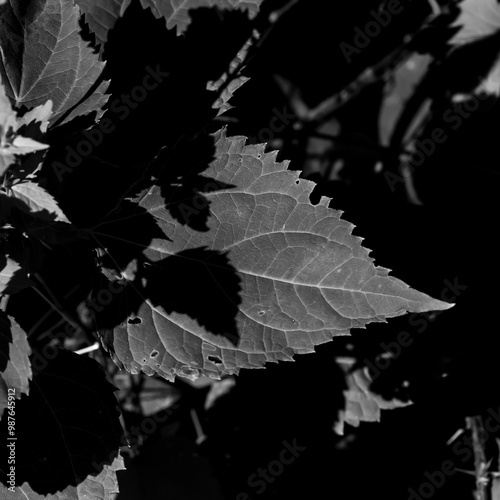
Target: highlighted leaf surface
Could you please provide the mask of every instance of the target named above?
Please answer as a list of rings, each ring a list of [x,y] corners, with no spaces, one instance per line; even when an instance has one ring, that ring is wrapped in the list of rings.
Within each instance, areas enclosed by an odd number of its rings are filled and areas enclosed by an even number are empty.
[[[31,350],[28,343],[26,334],[13,318],[8,317],[4,311],[0,311],[0,418],[2,417],[4,410],[8,405],[8,398],[9,394],[14,395],[18,399],[24,394],[29,394],[29,381],[32,377],[32,372],[30,364],[29,357]]]
[[[50,121],[51,125],[68,113],[62,124],[68,122],[73,118],[96,110],[96,120],[103,114],[102,108],[109,96],[104,94],[110,82],[104,81],[93,90],[91,98],[84,100],[100,76],[104,66],[87,42],[82,39],[79,25],[80,11],[72,0],[38,0],[31,2],[29,10],[18,0],[11,0],[0,8],[0,43],[2,50],[0,61],[0,71],[7,94],[18,107],[25,106],[29,109],[52,100],[53,104]]]
[[[116,493],[119,493],[118,482],[116,472],[125,469],[123,458],[119,455],[113,461],[111,465],[105,464],[101,472],[96,476],[90,475],[77,485],[69,485],[64,490],[51,494],[40,494],[33,490],[30,485],[26,482],[19,486],[15,487],[14,492],[8,490],[7,486],[0,483],[0,494],[3,494],[2,498],[9,498],[13,500],[86,500],[90,499],[103,500],[112,500],[116,498]]]
[[[115,328],[113,336],[105,341],[119,363],[134,372],[158,373],[167,378],[179,374],[195,378],[201,375],[217,377],[238,372],[240,368],[258,368],[268,362],[291,361],[293,355],[314,352],[314,347],[340,335],[348,335],[351,328],[362,328],[369,322],[379,322],[405,313],[447,309],[452,306],[415,290],[396,278],[389,276],[389,270],[375,266],[360,237],[352,235],[353,225],[341,218],[342,212],[328,208],[330,199],[323,197],[318,205],[313,206],[308,198],[315,184],[299,178],[299,172],[287,170],[288,162],[276,163],[276,152],[264,154],[264,145],[245,145],[245,137],[226,137],[223,131],[216,134],[216,158],[203,174],[222,188],[205,194],[210,204],[209,231],[200,232],[179,224],[168,211],[169,201],[162,198],[160,187],[155,186],[142,197],[140,206],[155,217],[166,238],[154,239],[144,254],[160,268],[171,262],[160,286],[145,291],[147,299],[140,306],[135,317]],[[210,314],[213,319],[226,317],[233,310],[235,330],[216,331],[209,320],[196,315],[197,308],[203,308],[205,301],[211,301]],[[184,289],[192,291],[192,312],[175,307],[176,294]],[[195,266],[205,269],[204,278],[198,281],[187,273]],[[208,291],[204,301],[199,289],[212,290],[227,299],[213,301]],[[235,294],[238,284],[226,278],[232,271],[239,279],[239,292]],[[207,288],[205,280],[213,279],[212,288]],[[224,258],[213,258],[216,252]]]

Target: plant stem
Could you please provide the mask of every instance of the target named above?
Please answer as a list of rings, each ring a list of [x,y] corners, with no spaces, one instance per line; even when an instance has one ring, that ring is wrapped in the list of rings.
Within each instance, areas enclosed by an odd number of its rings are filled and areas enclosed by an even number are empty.
[[[485,432],[481,416],[478,415],[466,418],[467,428],[471,430],[473,446],[476,483],[475,500],[489,500],[488,492],[489,492],[490,479],[488,471],[488,465],[485,453],[485,444],[484,440]]]
[[[60,314],[62,318],[63,318],[72,326],[78,330],[86,331],[86,329],[76,321],[65,311],[57,305],[55,304],[40,291],[36,286],[32,286],[32,289],[40,295],[54,310]]]

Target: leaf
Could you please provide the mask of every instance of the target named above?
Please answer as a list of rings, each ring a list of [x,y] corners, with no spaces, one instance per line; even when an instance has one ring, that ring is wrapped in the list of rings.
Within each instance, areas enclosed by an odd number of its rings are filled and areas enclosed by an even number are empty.
[[[89,475],[84,481],[75,486],[70,485],[62,491],[52,494],[40,494],[34,491],[28,483],[24,483],[20,486],[15,487],[14,492],[8,491],[6,486],[0,483],[0,494],[3,494],[7,498],[14,500],[115,500],[115,494],[119,492],[118,483],[116,475],[117,471],[125,469],[123,457],[119,454],[113,461],[111,465],[104,465],[103,470],[96,476]]]
[[[171,407],[179,400],[180,396],[173,386],[165,384],[164,381],[157,379],[148,377],[144,381],[139,397],[139,402],[142,413],[145,416],[150,416],[167,409]]]
[[[16,116],[6,95],[4,87],[0,78],[0,175],[1,177],[13,162],[14,162],[15,158],[11,150],[7,147],[9,143],[8,136],[16,126]]]
[[[17,121],[17,130],[22,126],[28,125],[34,121],[40,123],[40,130],[45,133],[47,130],[49,124],[49,120],[52,114],[52,101],[50,100],[45,103],[45,104],[37,106],[26,113],[20,118]]]
[[[103,0],[99,1],[93,0],[76,0],[77,5],[79,6],[84,14],[85,20],[88,24],[90,29],[95,35],[96,43],[101,45],[101,52],[108,38],[108,33],[114,26],[118,18],[122,17],[125,11],[130,4],[131,0]]]
[[[238,77],[231,79],[227,86],[223,90],[221,94],[213,104],[213,108],[219,110],[217,116],[219,116],[233,107],[232,105],[228,104],[229,99],[233,96],[234,92],[238,89],[245,83],[250,79],[244,76],[238,76]],[[213,91],[217,91],[220,87],[217,83],[213,84],[210,81],[207,85],[207,90]]]
[[[460,12],[459,16],[452,26],[461,28],[452,38],[448,43],[452,45],[460,45],[473,42],[496,33],[500,31],[500,5],[497,0],[462,0],[459,6]]]
[[[12,141],[12,145],[5,147],[0,147],[0,175],[3,175],[7,169],[13,165],[15,161],[15,155],[24,155],[46,149],[50,146],[41,143],[30,138],[20,136],[16,136]]]
[[[1,8],[0,31],[0,45],[4,48],[0,62],[0,70],[7,94],[13,101],[16,106],[25,106],[30,109],[51,100],[53,105],[50,123],[53,124],[69,113],[60,124],[65,123],[75,117],[95,111],[97,120],[103,113],[102,108],[109,97],[104,94],[110,82],[104,80],[92,94],[92,99],[82,99],[96,84],[106,64],[98,61],[98,57],[88,43],[81,38],[79,25],[80,9],[70,0],[53,0],[45,1],[37,0],[31,4],[29,9],[24,9],[20,0],[12,0]],[[13,38],[21,40],[19,50],[7,50]]]
[[[45,144],[42,144],[30,138],[20,136],[16,136],[12,143],[13,147],[10,149],[16,154],[22,154],[22,155],[34,152],[48,148],[49,146]]]
[[[18,263],[9,257],[0,256],[0,295],[10,295],[16,292],[32,285],[31,281]]]
[[[30,208],[30,213],[41,218],[64,222],[70,223],[64,214],[57,204],[56,200],[44,189],[36,183],[28,181],[16,184],[11,187],[14,197],[24,202]],[[19,209],[25,206],[23,205],[19,205]]]
[[[119,411],[114,393],[116,388],[106,380],[106,374],[95,360],[61,349],[45,347],[42,351],[34,351],[30,359],[33,371],[33,381],[30,387],[30,394],[16,402],[16,456],[22,459],[16,460],[16,482],[23,486],[16,491],[23,498],[23,490],[29,498],[45,498],[81,500],[100,498],[111,499],[111,492],[117,491],[115,471],[124,467],[118,455],[120,446],[125,443],[119,418]],[[2,421],[3,432],[7,432],[5,417]],[[33,491],[41,495],[28,496]]]
[[[247,10],[251,19],[257,14],[262,0],[141,0],[141,4],[144,9],[149,8],[157,19],[164,17],[168,29],[177,28],[177,35],[184,33],[191,21],[188,11],[202,7],[215,7],[225,10]],[[114,26],[118,18],[123,16],[124,12],[130,4],[130,0],[75,0],[85,14],[85,19],[91,31],[95,33],[97,43],[103,47],[108,38],[108,33]]]
[[[191,438],[178,432],[174,435],[162,434],[141,451],[141,459],[130,462],[130,476],[135,479],[130,485],[127,498],[141,500],[146,499],[159,500],[163,499],[190,500],[224,500],[232,497],[223,493],[223,487],[213,464],[200,450],[199,445]],[[246,495],[238,495],[233,498],[245,499]]]
[[[190,23],[189,10],[202,7],[216,7],[222,10],[230,10],[234,9],[247,10],[250,18],[253,18],[258,12],[262,0],[182,0],[178,3],[173,0],[165,0],[158,2],[151,0],[140,0],[144,8],[149,7],[152,11],[156,18],[165,17],[168,29],[177,28],[177,35],[182,34]]]
[[[17,399],[21,398],[21,394],[29,394],[29,381],[32,377],[32,373],[29,358],[31,351],[26,334],[15,320],[9,317],[2,311],[0,311],[0,366],[2,370],[0,374],[0,379],[2,382],[0,385],[0,420],[4,410],[7,406],[9,389],[14,389],[14,394]]]
[[[131,372],[157,373],[170,380],[177,374],[194,378],[204,374],[215,378],[236,373],[242,368],[258,368],[269,362],[291,361],[294,354],[312,353],[315,346],[329,341],[335,336],[349,334],[351,328],[363,328],[369,321],[384,322],[386,318],[413,312],[448,309],[452,306],[414,290],[396,278],[389,276],[389,270],[374,266],[368,250],[361,246],[362,239],[351,234],[354,225],[340,218],[342,212],[328,208],[329,199],[324,196],[316,207],[308,200],[315,183],[299,178],[299,172],[287,170],[288,162],[275,163],[277,152],[265,153],[263,144],[245,146],[245,137],[226,137],[223,129],[216,134],[216,158],[204,173],[214,184],[238,186],[205,193],[212,214],[208,221],[208,231],[198,232],[185,225],[178,225],[168,211],[169,201],[161,197],[161,187],[154,186],[142,198],[140,206],[154,216],[165,235],[165,239],[154,239],[144,253],[151,263],[151,281],[138,294],[147,298],[128,320],[115,328],[112,336],[104,339],[104,345],[111,350],[116,360]],[[235,332],[215,328],[218,318],[226,318],[234,311]],[[198,320],[195,309],[205,302],[212,304],[206,309],[212,317],[212,322]],[[191,289],[191,312],[175,303],[179,288],[182,292],[178,302]],[[205,280],[188,273],[195,266],[204,272]],[[231,267],[237,274],[239,285],[231,276]],[[222,297],[214,301],[210,294],[216,292]],[[161,269],[170,270],[160,277]],[[206,283],[212,273],[211,286]]]
[[[217,116],[219,116],[233,107],[228,104],[229,99],[233,96],[234,92],[250,79],[240,74],[241,67],[246,59],[250,48],[251,48],[255,40],[258,40],[259,36],[258,32],[254,29],[252,36],[249,38],[238,52],[235,58],[230,63],[228,72],[225,72],[217,81],[213,82],[211,81],[207,83],[207,90],[218,92],[223,85],[225,84],[229,77],[231,77],[230,81],[223,89],[220,96],[218,98],[214,103],[212,107],[219,110]]]
[[[14,129],[16,126],[16,114],[13,110],[9,100],[6,95],[4,86],[0,79],[0,139],[2,147],[7,141],[6,137],[10,129]]]
[[[495,62],[486,77],[479,85],[474,92],[477,94],[482,92],[491,95],[500,96],[500,56]]]
[[[204,406],[205,410],[209,410],[215,404],[216,400],[230,392],[232,388],[236,385],[236,381],[233,377],[229,377],[219,381],[213,381],[213,382],[207,395]]]
[[[385,146],[389,146],[391,137],[407,102],[414,92],[416,87],[425,75],[432,61],[432,57],[426,54],[422,54],[414,53],[400,65],[395,70],[391,84],[386,84],[386,94],[381,107],[378,121],[379,127],[379,133],[381,144]],[[428,111],[428,107],[423,106],[406,131],[403,143],[422,122]]]
[[[336,361],[346,373],[346,381],[348,389],[344,391],[345,399],[345,409],[339,412],[339,417],[334,429],[337,434],[343,435],[344,431],[344,423],[347,423],[354,427],[358,427],[360,422],[380,422],[381,409],[393,409],[407,406],[413,403],[400,401],[396,399],[389,401],[370,391],[371,378],[369,377],[367,366],[351,371],[351,369],[355,362],[355,358],[337,358]]]

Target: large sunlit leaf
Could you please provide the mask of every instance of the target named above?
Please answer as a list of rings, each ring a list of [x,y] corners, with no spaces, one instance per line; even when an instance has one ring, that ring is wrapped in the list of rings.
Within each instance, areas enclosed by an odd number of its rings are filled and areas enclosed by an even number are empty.
[[[208,182],[222,187],[204,194],[211,205],[207,231],[195,231],[187,224],[179,225],[169,212],[169,200],[164,200],[159,187],[153,187],[142,198],[140,206],[154,217],[166,237],[154,239],[144,253],[151,262],[149,280],[140,294],[146,298],[127,322],[122,322],[104,342],[119,363],[132,372],[158,373],[169,379],[178,374],[195,378],[200,375],[217,377],[238,372],[240,368],[258,368],[268,362],[291,361],[294,354],[312,353],[316,345],[327,342],[337,335],[348,335],[351,328],[362,328],[368,323],[412,312],[447,309],[452,306],[414,290],[396,278],[389,276],[389,270],[375,266],[368,250],[361,245],[362,238],[352,235],[353,225],[341,218],[342,212],[328,208],[330,199],[323,197],[318,205],[313,206],[308,198],[315,184],[299,178],[299,172],[287,170],[288,162],[276,163],[276,152],[264,153],[264,145],[245,145],[245,137],[226,137],[224,131],[216,133],[216,158],[205,172]],[[193,207],[185,206],[186,215],[197,209],[195,199]]]
[[[52,100],[53,105],[50,123],[54,123],[69,112],[62,123],[69,121],[74,117],[95,111],[97,119],[103,114],[102,108],[109,96],[104,94],[110,82],[104,81],[92,93],[92,98],[84,100],[84,96],[94,87],[104,68],[104,63],[98,61],[98,56],[81,36],[79,23],[80,11],[72,0],[36,0],[30,3],[30,8],[26,9],[20,0],[11,0],[0,8],[0,43],[1,47],[0,70],[7,94],[17,107],[25,106],[30,109]],[[17,41],[13,50],[13,40]]]

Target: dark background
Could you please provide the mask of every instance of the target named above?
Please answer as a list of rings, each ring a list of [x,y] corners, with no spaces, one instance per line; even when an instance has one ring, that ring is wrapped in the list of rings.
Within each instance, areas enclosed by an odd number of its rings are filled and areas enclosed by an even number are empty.
[[[473,460],[464,461],[446,444],[468,417],[499,410],[496,316],[499,265],[495,264],[499,176],[497,156],[498,104],[492,97],[456,129],[414,173],[413,178],[422,206],[410,202],[402,182],[392,191],[383,173],[396,169],[400,144],[367,152],[360,137],[379,143],[379,114],[384,102],[384,83],[379,80],[362,90],[333,116],[342,131],[324,157],[345,162],[336,179],[308,171],[307,147],[315,133],[289,125],[272,138],[271,145],[279,145],[279,159],[291,159],[291,167],[317,183],[310,201],[317,203],[321,195],[331,197],[330,208],[342,210],[379,266],[392,269],[392,274],[416,289],[438,298],[454,283],[466,288],[455,294],[456,307],[438,315],[402,316],[317,347],[316,353],[297,357],[295,363],[282,363],[257,370],[240,372],[234,387],[208,410],[203,407],[209,387],[178,380],[173,384],[164,382],[167,392],[179,398],[174,412],[155,433],[144,437],[132,453],[124,449],[128,471],[118,473],[121,491],[117,499],[235,499],[244,491],[253,499],[326,498],[409,498],[408,488],[418,489],[449,458],[458,469],[474,470]],[[227,124],[229,135],[259,136],[278,111],[291,106],[275,77],[285,78],[298,90],[309,109],[353,83],[360,73],[399,48],[407,35],[416,31],[431,12],[428,2],[402,1],[403,11],[348,63],[339,46],[353,41],[355,27],[363,28],[382,1],[331,2],[300,0],[267,32],[269,13],[287,4],[281,0],[264,0],[259,16],[252,22],[242,13],[199,9],[191,12],[193,22],[180,38],[135,1],[110,34],[104,54],[112,99],[141,82],[146,67],[159,65],[173,74],[122,122],[85,163],[60,184],[48,174],[48,189],[57,197],[64,212],[80,228],[101,220],[139,177],[141,170],[167,142],[173,152],[178,142],[198,130],[214,131]],[[499,52],[498,37],[451,54],[447,40],[454,32],[447,28],[459,12],[456,6],[442,22],[423,29],[412,49],[433,58],[422,97],[433,101],[426,131],[442,125],[442,115],[457,92],[468,94]],[[333,430],[340,409],[344,408],[345,375],[334,359],[348,354],[360,364],[378,359],[384,350],[381,344],[394,341],[403,330],[414,340],[375,380],[372,390],[390,399],[412,400],[413,405],[382,413],[381,422],[346,426],[342,437]],[[255,27],[267,33],[242,72],[251,79],[236,91],[230,102],[235,108],[213,121],[212,96],[205,92],[206,81],[218,79]],[[306,448],[260,495],[247,484],[248,477],[280,456],[284,444],[294,442]],[[474,477],[456,469],[441,488],[436,488],[432,498],[473,499]],[[86,282],[94,263],[78,254],[89,248],[72,248],[76,281]],[[55,159],[71,141],[78,142],[67,126],[53,133],[50,153]],[[144,416],[121,403],[127,429],[142,423]],[[498,449],[491,435],[486,450],[492,469],[498,470]],[[172,171],[190,185],[187,163],[174,158]],[[146,384],[141,376],[131,405],[137,409]],[[54,278],[53,289],[64,290],[68,276]],[[205,437],[200,444],[193,411],[200,422]],[[149,228],[132,227],[139,239]],[[209,156],[210,146],[202,143],[200,151]],[[374,172],[376,161],[382,161],[382,173]],[[116,374],[108,369],[110,380],[116,384]],[[124,262],[134,257],[125,250]]]

